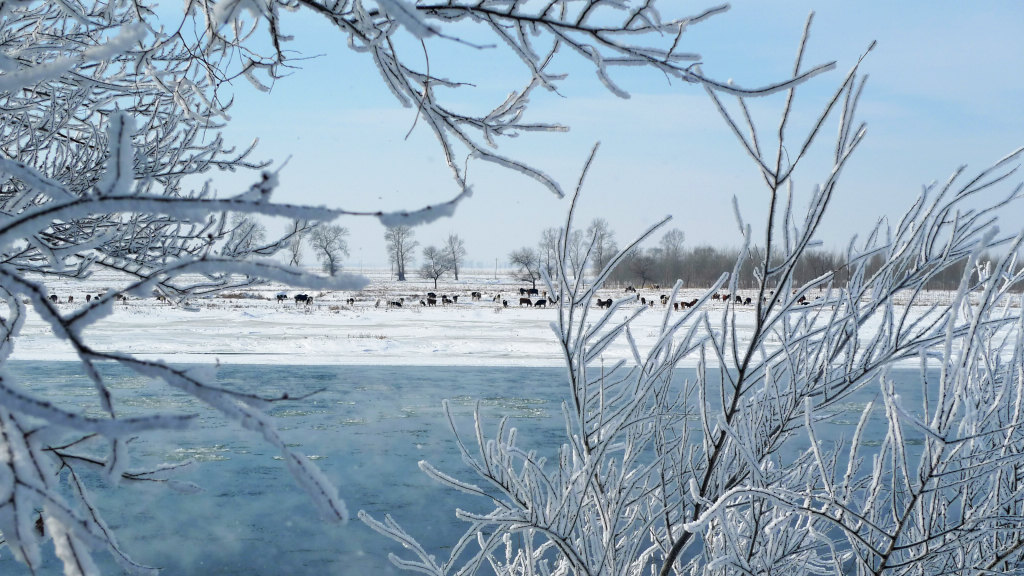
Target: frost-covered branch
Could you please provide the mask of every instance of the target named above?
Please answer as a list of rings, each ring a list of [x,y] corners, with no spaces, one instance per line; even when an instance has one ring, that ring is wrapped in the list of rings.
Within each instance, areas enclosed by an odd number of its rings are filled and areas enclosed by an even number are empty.
[[[282,10],[305,9],[321,16],[343,36],[351,49],[369,55],[385,83],[402,106],[415,110],[417,118],[435,134],[459,188],[467,186],[463,156],[472,157],[525,174],[560,196],[564,193],[559,183],[539,168],[498,152],[499,140],[531,132],[557,132],[569,129],[559,124],[530,122],[526,118],[532,94],[539,90],[556,92],[565,74],[555,70],[560,57],[567,53],[586,62],[607,91],[627,99],[630,91],[614,80],[615,69],[642,66],[684,83],[700,83],[738,95],[765,95],[788,89],[832,68],[830,63],[804,70],[784,81],[765,86],[746,88],[706,77],[697,67],[700,55],[679,50],[680,40],[687,29],[727,10],[729,5],[714,6],[689,14],[676,5],[655,0],[607,2],[601,0],[533,2],[522,0],[425,1],[391,0],[378,2],[376,7],[357,0],[276,0],[262,4],[225,0],[206,15],[210,43],[219,51],[242,50],[254,70],[264,70],[271,83],[291,63],[279,46],[289,39],[280,17]],[[449,78],[432,68],[430,54],[443,42],[464,50],[485,51],[506,48],[522,64],[521,88],[510,91],[486,113],[469,112],[463,104],[449,103],[449,93],[474,89],[475,79]],[[264,38],[262,23],[274,49],[258,57],[246,47]],[[266,83],[249,74],[249,78],[261,88]],[[198,11],[204,4],[193,2]]]

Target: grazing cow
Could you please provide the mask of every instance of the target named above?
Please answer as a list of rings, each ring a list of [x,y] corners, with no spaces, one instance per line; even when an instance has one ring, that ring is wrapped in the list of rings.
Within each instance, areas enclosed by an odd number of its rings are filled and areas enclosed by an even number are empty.
[[[437,297],[436,293],[432,292],[428,292],[427,295],[428,298],[432,298],[436,299]]]
[[[351,297],[346,300],[348,306],[353,307],[355,303],[355,299]]]
[[[288,295],[284,292],[281,292],[276,294],[276,299],[278,303],[282,303],[288,299]]]
[[[294,300],[296,305],[300,304],[300,303],[308,305],[311,297],[307,294],[298,294],[294,296]]]
[[[74,298],[73,295],[69,295],[68,298],[68,304],[73,303]]]
[[[525,305],[526,306],[532,307],[534,305],[533,304],[531,299],[527,297],[522,297],[519,299],[519,303],[521,307]]]
[[[737,295],[736,297],[735,295],[735,301],[736,303],[741,304],[743,303],[743,300],[741,296]]]
[[[496,294],[493,298],[493,302],[497,303],[502,301],[501,295],[500,293],[496,293]]]
[[[526,291],[526,294],[530,296],[536,296],[540,294],[539,290],[535,288],[531,288]]]
[[[744,299],[744,305],[750,305],[752,301],[751,297],[748,297]]]
[[[455,295],[453,296],[452,297],[452,301],[453,303],[457,303],[459,295]]]
[[[86,297],[86,301],[87,303],[91,301],[92,296],[91,294],[87,294]]]
[[[717,293],[716,293],[712,296],[712,300],[721,300],[721,295]]]
[[[481,292],[476,291],[472,291],[474,292],[471,292],[471,298],[473,301],[477,301],[481,300],[482,296]]]
[[[610,298],[606,300],[599,299],[598,298],[596,303],[598,307],[599,308],[610,308],[613,302],[614,301]]]
[[[399,308],[403,306],[404,301],[404,297],[401,297],[399,300],[395,301],[389,301],[388,303],[388,307],[391,308]]]
[[[506,300],[502,300],[502,304],[504,308],[508,308],[509,306],[508,301]]]
[[[422,299],[418,302],[420,302],[421,306],[425,307],[427,305],[425,301]]]
[[[436,306],[437,302],[437,299],[433,297],[428,297],[427,301],[427,305],[430,306]]]
[[[680,303],[678,302],[673,302],[673,308],[676,312],[677,311],[680,309]],[[685,306],[684,307],[685,309]]]
[[[647,301],[645,297],[641,297],[640,300],[642,306],[646,306],[647,305]]]
[[[52,303],[57,303],[58,301],[58,296],[54,294],[50,294],[49,298]]]
[[[661,305],[666,306],[669,300],[669,296],[664,294],[663,293],[660,297]]]
[[[547,301],[544,299],[540,299],[533,303],[534,308],[535,307],[546,307]]]
[[[636,289],[631,285],[625,288],[625,292],[630,293],[636,293]]]
[[[527,289],[523,288],[521,288],[520,287],[519,292],[521,296],[525,296],[527,293]]]
[[[558,298],[557,296],[552,296],[548,298],[548,302],[552,304],[557,304],[559,299]]]
[[[454,303],[454,301],[446,295],[442,295],[442,305],[446,306]]]

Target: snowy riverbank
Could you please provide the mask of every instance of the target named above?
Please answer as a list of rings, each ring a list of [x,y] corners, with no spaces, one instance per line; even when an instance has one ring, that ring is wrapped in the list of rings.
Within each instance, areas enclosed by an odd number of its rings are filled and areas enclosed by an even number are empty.
[[[182,363],[340,365],[560,366],[563,362],[550,324],[557,320],[557,307],[539,308],[518,307],[520,285],[507,274],[465,273],[460,281],[441,284],[436,293],[460,296],[455,305],[424,307],[418,302],[434,285],[418,278],[402,283],[390,281],[386,272],[368,274],[372,284],[360,292],[310,292],[315,303],[308,307],[289,301],[278,302],[274,296],[283,290],[292,295],[298,292],[273,285],[247,288],[221,296],[193,301],[191,308],[175,307],[154,298],[131,299],[116,305],[112,314],[84,332],[87,342],[97,350],[126,352],[142,357]],[[54,337],[50,327],[31,311],[16,342],[13,360],[74,360],[72,348]],[[66,314],[85,304],[84,295],[116,288],[116,277],[99,275],[85,282],[46,282],[49,292],[58,296],[60,312]],[[653,342],[667,310],[658,303],[635,320],[632,333],[642,348]],[[753,306],[737,306],[737,324],[742,330],[753,325]],[[606,352],[609,362],[630,354],[623,341]],[[717,328],[724,305],[711,302],[712,326]],[[703,294],[701,290],[683,290],[679,298],[686,301]],[[601,298],[626,297],[621,290],[605,290]],[[623,317],[637,309],[640,303],[631,303],[617,313]],[[387,308],[387,300],[406,299],[403,308]],[[657,298],[668,289],[641,291],[648,298]],[[592,307],[588,321],[595,322],[603,312]],[[497,293],[510,303],[506,308],[492,300]],[[934,294],[927,302],[948,298],[947,294]],[[480,301],[471,300],[473,290],[483,293]],[[677,319],[681,313],[669,311],[670,318]]]

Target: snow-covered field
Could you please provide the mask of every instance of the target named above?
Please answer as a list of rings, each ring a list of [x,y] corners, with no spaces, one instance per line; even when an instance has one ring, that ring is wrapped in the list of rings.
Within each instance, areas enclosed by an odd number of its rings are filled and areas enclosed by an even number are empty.
[[[387,271],[369,271],[370,286],[360,292],[308,292],[315,300],[311,306],[297,305],[292,299],[279,303],[275,296],[284,290],[290,296],[301,292],[271,283],[192,302],[189,308],[173,306],[153,298],[132,298],[116,305],[114,313],[85,331],[86,340],[97,350],[127,352],[138,356],[175,362],[202,363],[326,365],[337,364],[523,366],[557,366],[563,364],[550,324],[558,318],[556,308],[519,307],[519,288],[525,285],[506,272],[469,270],[457,281],[442,281],[435,292],[458,297],[456,305],[426,307],[419,304],[428,291],[435,291],[432,282],[411,276],[406,282],[394,282]],[[16,342],[13,360],[74,360],[72,348],[54,337],[49,325],[32,312]],[[85,295],[118,288],[117,276],[100,273],[85,281],[44,280],[49,292],[58,296],[60,309],[64,314],[84,305]],[[657,304],[638,318],[632,332],[641,346],[654,340],[667,309]],[[736,308],[739,327],[751,326],[753,306]],[[624,343],[607,351],[608,360],[626,356],[628,352]],[[601,298],[620,298],[627,295],[619,288],[601,292]],[[684,301],[703,295],[701,290],[683,290],[679,298]],[[641,289],[642,296],[653,299],[670,290]],[[387,307],[387,301],[406,299],[402,308]],[[928,301],[948,300],[949,294],[930,294]],[[638,302],[617,313],[624,316],[640,306]],[[492,300],[498,294],[510,304],[507,308]],[[592,308],[590,320],[595,321],[603,311]],[[721,303],[712,302],[709,311],[724,310]],[[483,293],[480,301],[471,300],[473,290]]]

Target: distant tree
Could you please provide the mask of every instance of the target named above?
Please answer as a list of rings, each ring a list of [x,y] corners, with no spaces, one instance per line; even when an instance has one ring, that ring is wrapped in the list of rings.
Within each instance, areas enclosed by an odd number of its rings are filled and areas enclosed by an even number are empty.
[[[585,241],[591,243],[590,249],[589,262],[595,275],[599,274],[604,267],[616,253],[618,249],[614,237],[614,233],[611,229],[609,223],[603,218],[595,218],[588,227],[585,233]]]
[[[645,287],[647,283],[655,278],[658,270],[658,261],[652,251],[644,252],[638,248],[634,252],[626,261],[629,270],[632,274],[639,282],[641,288]]]
[[[451,263],[451,270],[456,281],[459,279],[459,268],[465,257],[466,253],[465,242],[457,235],[451,232],[446,239],[442,249]]]
[[[559,241],[563,233],[562,229],[555,227],[549,227],[542,231],[541,239],[538,244],[538,256],[540,260],[541,269],[545,271],[549,278],[554,278],[557,267],[557,262],[559,251]]]
[[[509,256],[509,262],[515,269],[514,275],[518,280],[530,282],[532,288],[536,288],[536,281],[541,278],[540,267],[540,260],[537,252],[533,248],[525,247],[512,252]]]
[[[340,225],[320,224],[310,232],[310,242],[323,268],[329,275],[334,276],[341,268],[341,260],[349,255],[347,244],[345,238],[349,233],[348,229]]]
[[[223,256],[238,257],[246,257],[258,252],[266,240],[266,229],[264,225],[253,217],[237,213],[232,215],[230,220],[231,228],[224,246],[221,252]]]
[[[419,275],[423,278],[432,279],[434,283],[434,289],[437,289],[437,285],[438,279],[455,269],[454,262],[447,251],[447,248],[440,248],[433,246],[428,246],[423,249],[423,262],[419,270]]]
[[[570,232],[566,241],[566,250],[568,258],[569,267],[574,271],[581,273],[585,267],[588,247],[584,240],[585,236],[582,230],[574,230]]]
[[[389,260],[395,267],[398,281],[406,281],[406,266],[412,264],[414,252],[419,243],[413,239],[414,232],[412,227],[405,225],[395,225],[387,228],[385,235]]]
[[[676,227],[667,231],[661,238],[659,242],[659,265],[661,282],[668,284],[674,283],[675,280],[682,278],[682,271],[684,251],[684,242],[685,236],[683,232]]]
[[[291,236],[286,249],[289,256],[289,265],[297,267],[301,265],[302,255],[302,247],[304,238],[308,234],[306,221],[300,220],[293,220],[290,232]]]

